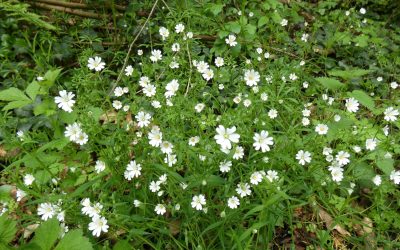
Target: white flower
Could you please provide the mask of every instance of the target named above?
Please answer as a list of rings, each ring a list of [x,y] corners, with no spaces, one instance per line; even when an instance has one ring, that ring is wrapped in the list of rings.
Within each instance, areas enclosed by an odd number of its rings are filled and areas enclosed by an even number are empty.
[[[385,115],[384,118],[386,121],[396,121],[397,119],[398,114],[399,116],[399,112],[398,110],[393,108],[394,107],[389,107],[385,109],[384,114]]]
[[[219,168],[222,173],[226,173],[230,171],[231,169],[232,163],[233,162],[229,161],[224,160],[223,162],[220,162]]]
[[[332,180],[336,182],[340,182],[343,178],[343,169],[340,167],[331,167],[330,170],[331,172]]]
[[[323,150],[323,155],[327,156],[332,154],[333,151],[332,148],[328,147],[324,147]]]
[[[124,175],[125,179],[130,180],[133,178],[138,177],[141,175],[141,169],[142,169],[140,164],[137,164],[135,160],[133,161],[129,161],[131,162],[127,165],[126,172],[125,170]]]
[[[251,192],[250,185],[247,183],[239,183],[237,186],[236,191],[242,198],[251,194]]]
[[[118,86],[118,87],[115,88],[114,93],[115,96],[118,97],[122,96],[124,93],[124,92],[123,88]]]
[[[302,34],[301,40],[304,42],[307,42],[309,37],[309,34],[303,33],[305,34]]]
[[[165,90],[166,88],[165,97],[168,98],[174,96],[177,91],[178,91],[179,85],[178,80],[174,79],[172,80],[166,85]]]
[[[203,194],[199,194],[201,195],[193,196],[191,204],[192,208],[195,208],[197,210],[201,210],[204,208],[202,207],[206,205],[206,200],[204,195]]]
[[[173,144],[168,141],[163,141],[160,146],[161,151],[166,154],[171,154],[174,146],[173,145]]]
[[[200,141],[200,137],[199,136],[196,136],[189,138],[189,144],[190,146],[194,146]]]
[[[156,93],[156,86],[152,84],[147,84],[147,85],[143,87],[143,92],[147,97],[151,97],[155,95]]]
[[[160,36],[161,34],[162,40],[164,40],[169,36],[169,32],[168,29],[167,29],[164,27],[160,27],[159,32]]]
[[[304,165],[311,162],[311,153],[307,151],[300,150],[296,155],[296,158],[299,162],[299,164]]]
[[[156,62],[162,59],[162,52],[159,50],[152,50],[151,53],[150,59],[152,62]]]
[[[20,130],[19,130],[16,135],[17,135],[17,136],[22,142],[24,139],[24,135],[25,137],[24,131]]]
[[[16,198],[17,202],[21,201],[27,194],[23,190],[17,189],[16,194]]]
[[[193,37],[193,32],[187,32],[186,36],[188,39],[192,39]],[[185,40],[186,40],[186,39],[185,38]]]
[[[157,204],[155,208],[155,210],[156,214],[161,215],[165,214],[166,212],[166,207],[162,204]]]
[[[139,207],[142,203],[142,202],[136,199],[133,201],[133,203],[135,207]]]
[[[345,105],[346,107],[349,112],[357,112],[359,108],[359,102],[354,98],[348,98],[350,99],[346,99],[346,103]]]
[[[161,108],[161,103],[160,102],[155,100],[156,101],[152,101],[151,105],[155,108],[157,108],[155,109]]]
[[[377,145],[378,140],[374,138],[372,139],[367,139],[365,145],[366,149],[371,151],[375,149]]]
[[[181,23],[177,24],[175,27],[175,31],[176,33],[180,33],[184,31],[185,26]]]
[[[176,52],[180,51],[180,47],[179,43],[174,43],[174,45],[173,43],[171,47],[172,51]]]
[[[400,171],[397,171],[393,170],[390,175],[390,180],[391,180],[396,184],[400,184]]]
[[[262,101],[267,101],[268,99],[268,94],[264,92],[263,92],[260,97]]]
[[[240,96],[236,96],[233,100],[236,104],[239,104],[241,101],[241,97]]]
[[[335,158],[338,164],[341,166],[347,165],[350,161],[349,159],[350,155],[348,152],[344,151],[339,151],[341,152],[338,152]]]
[[[173,62],[170,62],[169,66],[172,70],[173,69],[179,68],[179,63],[175,61],[171,61]]]
[[[233,196],[229,198],[227,204],[228,202],[228,207],[232,209],[236,209],[240,204],[239,199],[235,196]]]
[[[67,92],[66,90],[63,90],[59,91],[59,96],[55,97],[55,103],[58,104],[58,107],[69,113],[73,111],[72,108],[74,106],[75,100],[73,100],[74,95],[75,96],[72,92]]]
[[[130,65],[128,65],[125,69],[125,75],[127,76],[131,76],[133,74],[133,70],[134,70],[132,66]]]
[[[224,126],[220,125],[216,128],[217,135],[213,136],[216,141],[216,143],[220,145],[222,149],[231,149],[232,147],[231,142],[236,143],[240,142],[239,141],[240,135],[236,133],[235,134],[236,128],[235,126],[234,126],[230,128],[225,128]]]
[[[172,167],[175,163],[176,165],[177,159],[175,154],[167,154],[165,158],[164,157],[164,162],[168,164],[169,167]]]
[[[376,186],[380,186],[382,182],[382,179],[380,175],[376,175],[372,180],[373,182]]]
[[[162,133],[158,127],[154,126],[151,131],[150,131],[148,135],[149,143],[151,146],[156,147],[160,146],[160,145],[162,141]]]
[[[33,185],[31,184],[35,181],[35,177],[34,176],[30,174],[26,174],[24,177],[24,184],[27,186]]]
[[[303,116],[302,121],[303,126],[308,126],[310,124],[310,120],[306,117],[304,117]]]
[[[150,123],[150,119],[152,118],[150,114],[142,111],[141,111],[134,117],[136,118],[138,122],[138,126],[141,127],[147,127]]]
[[[281,24],[280,22],[281,26],[287,26],[288,22],[288,20],[286,19],[282,19]]]
[[[273,170],[268,170],[265,177],[267,179],[271,182],[275,181],[273,180],[277,180],[279,179],[277,171]]]
[[[244,148],[240,146],[236,146],[234,152],[233,159],[242,159],[244,155]]]
[[[224,64],[224,59],[221,57],[217,57],[214,62],[216,63],[214,64],[218,67],[222,67]]]
[[[207,81],[211,80],[214,76],[214,73],[212,69],[206,69],[202,74],[203,78]]]
[[[254,185],[258,185],[262,180],[263,176],[261,173],[262,172],[257,171],[253,173],[252,174],[250,177],[250,183]]]
[[[122,108],[122,104],[121,101],[117,100],[114,100],[112,104],[113,107],[117,110],[121,109]]]
[[[298,78],[296,74],[295,73],[291,73],[289,76],[289,79],[293,81],[297,80]]]
[[[334,121],[337,122],[339,122],[341,120],[341,116],[339,115],[335,115],[334,117]]]
[[[328,126],[324,124],[318,124],[315,129],[316,132],[320,135],[324,135],[328,133]]]
[[[52,204],[48,203],[41,203],[38,207],[37,212],[40,217],[41,215],[41,219],[45,221],[54,216],[56,212],[54,206]]]
[[[159,191],[160,189],[160,184],[162,184],[158,181],[151,181],[150,185],[149,186],[150,191],[154,193]]]
[[[269,109],[268,115],[271,119],[275,119],[278,115],[278,111],[275,109],[271,109],[270,111]]]
[[[88,61],[88,65],[87,65],[90,70],[100,71],[105,68],[105,64],[106,63],[102,62],[102,58],[97,56],[93,58],[89,58]]]
[[[145,76],[142,76],[139,80],[139,85],[144,88],[146,85],[150,84],[150,80],[149,77]]]
[[[398,87],[398,83],[396,82],[391,82],[390,86],[391,86],[392,89],[396,89]]]
[[[260,76],[259,72],[256,71],[252,69],[250,70],[246,70],[244,76],[244,80],[246,81],[246,85],[251,86],[249,87],[257,85],[260,80]]]
[[[92,231],[93,236],[99,237],[102,231],[103,232],[108,232],[109,225],[108,227],[107,222],[107,220],[103,217],[98,216],[94,216],[91,223],[89,223],[89,230]]]
[[[361,12],[359,13],[363,15],[366,14],[366,9],[364,8],[360,8],[359,12]]]
[[[263,130],[258,134],[259,133],[255,133],[254,138],[253,136],[254,141],[253,145],[256,150],[260,150],[263,152],[271,151],[269,146],[274,144],[273,139],[272,137],[268,137],[269,134],[268,131]]]
[[[245,107],[249,107],[251,104],[251,100],[247,99],[245,100],[244,100],[243,104]]]
[[[196,66],[198,72],[201,73],[205,73],[206,71],[207,69],[208,71],[209,67],[208,63],[203,61],[199,61],[195,66]]]
[[[97,160],[95,166],[95,170],[98,174],[99,173],[105,170],[106,165],[104,164],[106,163],[100,160]]]
[[[232,47],[236,46],[237,44],[236,40],[236,36],[234,35],[229,35],[228,38],[225,39],[226,44],[227,44]]]
[[[76,140],[75,141],[77,144],[82,145],[86,144],[88,141],[88,135],[85,133],[81,131],[77,136]]]
[[[302,115],[305,117],[309,117],[311,115],[311,111],[310,110],[306,108],[307,109],[302,110]]]

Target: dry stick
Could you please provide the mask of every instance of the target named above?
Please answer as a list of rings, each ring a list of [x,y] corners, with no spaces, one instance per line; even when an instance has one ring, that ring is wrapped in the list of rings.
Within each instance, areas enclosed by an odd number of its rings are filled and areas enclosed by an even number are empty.
[[[123,72],[128,62],[130,54],[134,44],[142,32],[149,21],[152,15],[159,0],[156,0],[152,7],[152,8],[145,22],[142,26],[140,30],[130,45],[121,70],[116,81],[114,83],[109,94],[110,95],[114,90],[120,80],[121,80]]]
[[[32,2],[31,5],[37,7],[44,9],[51,10],[55,10],[71,14],[89,18],[99,19],[103,19],[108,17],[107,15],[103,15],[90,12],[88,12],[76,9],[72,9],[67,7],[58,6],[50,5],[42,3]]]
[[[98,7],[101,8],[112,8],[112,5],[108,4],[106,4],[102,6],[93,6],[82,3],[68,2],[64,2],[57,0],[34,0],[34,2],[40,2],[56,6],[60,6],[72,8],[89,9]],[[126,9],[126,7],[121,5],[114,5],[115,9],[123,11],[127,10]]]
[[[187,96],[189,89],[191,80],[192,70],[192,62],[190,53],[188,43],[188,41],[186,41],[186,48],[189,60],[190,69],[188,82],[184,96]]]

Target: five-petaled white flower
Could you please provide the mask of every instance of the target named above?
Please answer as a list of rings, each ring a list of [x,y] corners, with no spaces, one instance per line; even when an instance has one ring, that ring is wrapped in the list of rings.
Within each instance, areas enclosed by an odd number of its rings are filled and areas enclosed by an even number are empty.
[[[151,53],[150,59],[152,62],[156,62],[162,59],[162,52],[159,50],[152,50]]]
[[[219,125],[216,129],[217,135],[214,136],[214,138],[219,145],[220,145],[222,149],[230,149],[233,147],[232,146],[231,142],[236,143],[240,142],[239,141],[240,135],[236,133],[235,134],[236,128],[235,126],[234,126],[230,128],[226,128],[222,125]]]
[[[260,76],[259,72],[258,72],[253,69],[249,70],[246,70],[244,75],[244,79],[246,83],[246,85],[251,86],[249,87],[257,85],[260,80]]]
[[[127,166],[125,173],[124,171],[124,176],[127,180],[131,180],[132,178],[139,177],[141,174],[141,169],[142,169],[140,164],[137,164],[135,160],[134,161],[130,161],[130,162]]]
[[[191,206],[197,210],[202,210],[204,205],[206,205],[206,200],[204,195],[203,194],[199,194],[201,195],[193,196],[191,204]]]
[[[56,214],[55,207],[50,203],[41,203],[38,207],[37,212],[40,217],[41,215],[41,219],[45,221],[52,217]]]
[[[87,65],[90,70],[100,71],[105,68],[105,63],[103,62],[101,57],[96,56],[96,57],[88,59],[88,65]]]
[[[324,135],[328,133],[328,129],[329,129],[327,125],[323,124],[318,124],[315,128],[315,132],[316,132],[320,135]]]
[[[236,209],[240,204],[240,203],[239,199],[235,196],[233,196],[229,198],[228,201],[228,207],[232,209]]]
[[[229,35],[225,40],[226,44],[227,44],[232,47],[236,46],[237,44],[236,40],[236,36],[234,35]]]
[[[399,116],[399,112],[398,110],[393,108],[394,107],[389,107],[385,109],[384,114],[384,119],[387,121],[396,121],[397,119],[398,114]]]
[[[345,105],[347,109],[349,112],[353,112],[354,113],[358,111],[359,107],[359,103],[355,98],[351,97],[352,98],[346,99],[346,101]]]
[[[74,106],[75,100],[73,100],[74,95],[75,96],[72,92],[67,92],[66,90],[63,90],[59,91],[59,96],[55,97],[55,103],[58,104],[58,107],[69,113],[73,111],[72,108]]]
[[[311,162],[311,153],[307,151],[301,150],[296,154],[296,158],[299,162],[299,164],[304,165]]]
[[[156,214],[161,215],[165,214],[166,212],[166,207],[162,204],[158,204],[155,206],[155,210]]]
[[[254,138],[253,136],[254,141],[253,145],[256,150],[260,150],[263,152],[271,151],[270,150],[270,145],[272,145],[274,144],[273,139],[272,137],[268,137],[269,134],[268,131],[263,130],[259,133],[255,133]]]
[[[92,231],[93,236],[99,237],[102,231],[103,232],[108,232],[109,225],[108,227],[107,222],[107,221],[104,217],[98,216],[94,216],[91,223],[89,223],[89,230]]]
[[[147,127],[150,123],[151,115],[148,113],[141,111],[134,117],[136,118],[138,122],[138,126],[141,127]]]

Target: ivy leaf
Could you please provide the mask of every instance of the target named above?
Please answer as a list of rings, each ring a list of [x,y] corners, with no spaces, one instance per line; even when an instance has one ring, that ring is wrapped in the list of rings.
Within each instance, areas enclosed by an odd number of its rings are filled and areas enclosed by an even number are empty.
[[[52,248],[60,234],[61,230],[59,223],[57,219],[53,218],[46,221],[42,223],[35,233],[35,237],[33,238],[32,243],[34,243],[40,246],[42,250],[48,250],[52,249]]]
[[[72,230],[65,235],[59,243],[54,250],[92,250],[93,248],[88,238],[84,237],[81,229],[75,229],[77,230]]]
[[[1,216],[0,217],[0,246],[3,245],[7,245],[13,239],[15,235],[17,230],[16,226],[16,222],[8,219],[6,216],[7,215],[3,215]]]
[[[360,90],[355,90],[349,95],[352,97],[353,97],[358,100],[358,101],[369,109],[372,110],[375,108],[375,104],[373,99],[367,94],[364,91]]]
[[[315,79],[326,88],[333,90],[336,90],[345,87],[345,85],[336,79],[334,78],[320,77]]]

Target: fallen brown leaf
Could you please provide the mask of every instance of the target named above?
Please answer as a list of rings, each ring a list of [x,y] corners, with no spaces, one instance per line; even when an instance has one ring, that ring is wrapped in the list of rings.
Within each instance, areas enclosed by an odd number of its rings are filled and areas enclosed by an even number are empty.
[[[324,209],[320,208],[318,210],[318,214],[321,219],[326,225],[327,228],[331,230],[332,229],[333,229],[339,232],[341,235],[346,236],[350,236],[351,234],[346,230],[344,228],[337,224],[336,225],[332,227],[333,221],[333,220],[332,216],[327,213]]]

